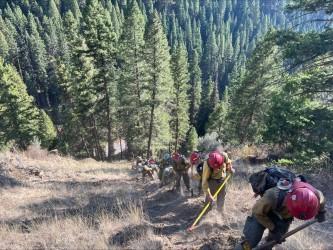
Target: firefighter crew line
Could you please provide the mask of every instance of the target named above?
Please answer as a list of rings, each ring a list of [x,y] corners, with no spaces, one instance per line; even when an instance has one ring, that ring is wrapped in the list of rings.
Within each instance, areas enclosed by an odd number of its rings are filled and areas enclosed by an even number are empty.
[[[325,221],[325,199],[321,191],[312,186],[301,174],[297,176],[289,170],[278,166],[273,166],[253,174],[249,178],[251,186],[256,197],[260,197],[253,206],[251,215],[247,217],[243,231],[242,240],[236,245],[235,250],[249,250],[254,248],[258,249],[267,250],[271,249],[275,244],[280,244],[293,234],[316,222],[320,223]],[[216,150],[205,155],[205,154],[196,151],[191,153],[189,159],[177,152],[171,155],[165,153],[159,165],[159,177],[161,181],[160,188],[169,183],[168,178],[174,177],[175,183],[172,191],[179,192],[182,178],[187,190],[193,196],[193,191],[190,186],[190,182],[189,169],[191,169],[191,177],[198,182],[197,191],[199,196],[202,191],[205,195],[205,205],[187,231],[193,231],[202,217],[214,204],[219,212],[223,214],[227,183],[235,171],[226,152],[220,152]],[[295,218],[308,222],[289,232],[289,227]],[[266,228],[268,231],[268,235],[265,239],[266,243],[259,246]],[[149,171],[146,167],[143,171]]]

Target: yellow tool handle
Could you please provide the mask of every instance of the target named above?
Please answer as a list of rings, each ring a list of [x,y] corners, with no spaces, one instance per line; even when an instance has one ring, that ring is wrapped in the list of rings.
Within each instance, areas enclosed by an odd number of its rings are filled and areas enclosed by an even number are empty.
[[[209,207],[210,205],[210,203],[207,203],[198,216],[194,222],[188,230],[191,231],[192,231],[198,222]],[[213,198],[216,199],[216,198],[221,191],[225,185],[227,181],[228,181],[232,174],[229,174],[224,181],[220,186],[216,192],[214,193]]]
[[[216,199],[218,195],[221,191],[228,180],[231,176],[233,174],[229,174],[219,188],[215,193],[213,196],[214,199]]]

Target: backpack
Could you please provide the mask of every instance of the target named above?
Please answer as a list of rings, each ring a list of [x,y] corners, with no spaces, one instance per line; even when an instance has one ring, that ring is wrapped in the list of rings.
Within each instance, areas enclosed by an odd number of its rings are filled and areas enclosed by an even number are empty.
[[[175,171],[182,171],[186,170],[190,167],[190,163],[189,162],[185,157],[186,156],[181,155],[180,159],[178,161],[174,161],[173,159],[173,164],[172,164]]]
[[[271,166],[273,167],[269,167],[262,171],[255,173],[250,176],[249,181],[252,187],[253,192],[258,195],[262,196],[265,192],[267,190],[273,187],[277,186],[278,182],[281,180],[288,180],[292,184],[297,176],[294,173],[287,169],[276,166]]]

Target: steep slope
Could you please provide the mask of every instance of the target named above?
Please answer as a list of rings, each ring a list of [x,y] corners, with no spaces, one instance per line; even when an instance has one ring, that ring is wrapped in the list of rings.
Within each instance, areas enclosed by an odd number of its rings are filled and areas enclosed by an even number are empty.
[[[1,153],[0,158],[1,173],[0,178],[1,187],[0,234],[0,248],[31,249],[49,249],[53,248],[80,249],[222,249],[231,249],[238,242],[245,219],[255,201],[250,188],[243,176],[256,170],[239,162],[234,165],[238,171],[229,187],[226,202],[226,213],[222,216],[213,211],[206,215],[195,230],[190,234],[186,230],[201,208],[203,197],[191,198],[189,194],[180,195],[168,191],[168,187],[158,189],[158,180],[142,182],[141,176],[135,173],[127,162],[108,164],[99,163],[91,159],[79,161],[57,156],[48,156],[43,152],[34,150],[23,154]],[[295,235],[282,245],[282,249],[330,249],[333,238],[333,224],[331,218],[327,222],[315,225]],[[328,217],[332,218],[332,197],[329,196],[330,190],[323,189],[328,199]]]

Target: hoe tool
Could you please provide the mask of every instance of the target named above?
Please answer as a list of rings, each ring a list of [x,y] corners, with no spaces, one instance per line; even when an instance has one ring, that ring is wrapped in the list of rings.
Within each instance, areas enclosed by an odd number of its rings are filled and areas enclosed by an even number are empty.
[[[201,211],[200,213],[193,223],[193,224],[186,230],[190,232],[194,230],[197,224],[207,210],[211,204],[212,203],[208,202]],[[227,182],[230,178],[232,174],[229,174],[220,186],[214,194],[213,197],[215,200],[216,198],[223,188]]]
[[[281,241],[282,241],[294,234],[315,223],[317,222],[317,219],[316,219],[305,223],[288,232],[282,236]],[[273,241],[268,242],[257,247],[255,250],[261,250],[269,248],[271,248],[275,245],[279,243],[277,242],[273,240]]]

